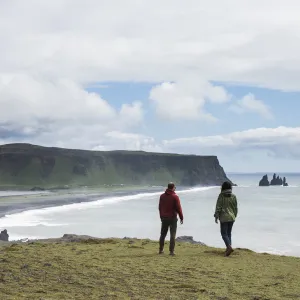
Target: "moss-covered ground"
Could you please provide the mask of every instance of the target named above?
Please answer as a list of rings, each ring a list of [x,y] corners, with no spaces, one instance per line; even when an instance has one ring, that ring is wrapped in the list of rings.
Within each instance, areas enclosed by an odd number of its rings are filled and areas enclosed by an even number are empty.
[[[157,242],[145,240],[130,240],[105,239],[101,240],[88,240],[70,243],[60,242],[35,242],[23,244],[14,244],[0,247],[0,299],[100,299],[236,299],[267,300],[300,299],[300,258],[276,256],[265,254],[258,254],[247,250],[237,249],[229,258],[223,257],[223,250],[209,247],[181,243],[176,245],[176,256],[172,257],[166,254],[157,255]]]

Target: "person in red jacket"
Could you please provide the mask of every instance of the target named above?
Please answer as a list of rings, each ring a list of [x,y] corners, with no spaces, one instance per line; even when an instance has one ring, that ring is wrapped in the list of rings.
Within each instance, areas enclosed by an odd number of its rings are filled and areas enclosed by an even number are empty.
[[[168,186],[165,192],[160,196],[159,205],[159,210],[161,221],[161,232],[159,244],[159,254],[163,254],[164,247],[165,241],[166,236],[170,227],[170,248],[169,246],[170,255],[174,255],[176,233],[177,229],[177,215],[179,215],[180,221],[183,225],[183,215],[180,200],[178,196],[175,192],[176,189],[175,184],[171,182]]]

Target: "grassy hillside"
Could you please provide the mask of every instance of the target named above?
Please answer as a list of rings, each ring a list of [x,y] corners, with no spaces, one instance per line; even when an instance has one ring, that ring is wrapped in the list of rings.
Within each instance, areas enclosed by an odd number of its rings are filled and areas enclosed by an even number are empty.
[[[133,241],[112,239],[102,240],[88,240],[71,243],[48,243],[36,242],[28,244],[18,244],[0,248],[0,299],[69,299],[205,299],[269,300],[300,299],[300,258],[274,256],[265,254],[257,254],[247,250],[236,250],[232,256],[228,258],[223,257],[223,250],[202,246],[186,244],[177,244],[177,256],[157,255],[157,242],[137,240]]]
[[[88,186],[95,186],[116,184],[117,185],[163,185],[170,180],[174,181],[179,185],[191,186],[196,185],[218,185],[228,179],[216,156],[202,156],[124,151],[93,151],[77,150],[57,148],[50,148],[26,144],[10,144],[0,146],[0,186],[9,186],[30,187],[37,186],[41,187]]]

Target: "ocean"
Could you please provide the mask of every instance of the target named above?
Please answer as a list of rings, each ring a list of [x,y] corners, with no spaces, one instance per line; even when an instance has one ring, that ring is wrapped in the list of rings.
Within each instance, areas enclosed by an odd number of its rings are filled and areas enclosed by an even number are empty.
[[[60,237],[66,233],[83,234],[98,237],[127,237],[148,238],[158,240],[160,231],[160,222],[158,212],[158,199],[161,192],[151,192],[125,196],[113,195],[104,199],[93,201],[33,210],[7,215],[0,219],[0,229],[6,228],[10,235],[10,239]],[[289,187],[274,186],[270,187],[258,187],[258,183],[263,174],[228,174],[231,180],[239,185],[233,188],[239,203],[239,214],[233,229],[233,247],[247,248],[259,252],[264,252],[283,255],[300,256],[300,241],[299,237],[300,219],[300,174],[281,174],[287,177]],[[216,202],[220,187],[196,187],[198,188],[177,190],[181,200],[184,216],[184,225],[178,224],[177,236],[187,235],[192,236],[196,240],[215,247],[224,247],[219,231],[219,225],[215,224],[213,216]]]

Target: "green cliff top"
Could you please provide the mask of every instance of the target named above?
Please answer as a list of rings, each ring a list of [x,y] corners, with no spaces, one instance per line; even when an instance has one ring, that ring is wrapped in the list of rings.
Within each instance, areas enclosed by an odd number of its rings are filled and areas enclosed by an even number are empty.
[[[30,188],[37,187],[48,188],[62,186],[74,187],[85,186],[93,187],[116,184],[117,185],[164,185],[170,181],[174,181],[177,185],[188,186],[194,186],[198,185],[209,186],[219,185],[228,179],[216,156],[207,156],[187,155],[160,153],[151,153],[139,151],[93,151],[47,147],[27,144],[8,144],[0,146],[0,187],[13,187],[18,188],[23,187]]]
[[[247,299],[251,300],[268,299],[300,299],[300,258],[285,257],[254,253],[248,250],[237,250],[228,258],[223,257],[223,250],[204,246],[177,243],[176,249],[177,257],[164,256],[157,255],[157,242],[138,240],[133,241],[112,239],[86,240],[64,243],[60,241],[48,243],[40,242],[25,244],[16,244],[0,247],[0,299],[7,299],[181,299],[235,299],[240,300]]]

